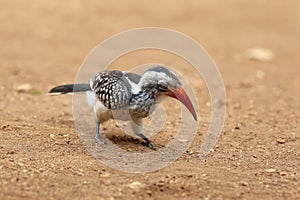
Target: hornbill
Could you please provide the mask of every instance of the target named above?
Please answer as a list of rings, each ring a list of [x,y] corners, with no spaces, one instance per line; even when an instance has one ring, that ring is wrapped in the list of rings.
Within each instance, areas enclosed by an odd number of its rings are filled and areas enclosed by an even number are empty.
[[[126,120],[130,120],[132,129],[135,134],[143,139],[147,146],[153,150],[157,150],[154,143],[143,134],[143,119],[149,116],[155,108],[155,105],[161,102],[167,96],[175,98],[185,105],[197,122],[197,115],[193,106],[181,83],[174,73],[165,66],[155,66],[145,71],[143,74],[139,75],[134,73],[118,71],[119,70],[107,70],[96,73],[90,80],[90,84],[70,84],[57,86],[51,89],[49,93],[56,93],[63,94],[75,92],[87,92],[88,98],[92,99],[92,104],[96,120],[96,134],[95,139],[98,144],[105,144],[105,141],[101,137],[100,128],[100,124],[110,119],[114,119],[119,118],[121,112],[125,110],[127,114]]]

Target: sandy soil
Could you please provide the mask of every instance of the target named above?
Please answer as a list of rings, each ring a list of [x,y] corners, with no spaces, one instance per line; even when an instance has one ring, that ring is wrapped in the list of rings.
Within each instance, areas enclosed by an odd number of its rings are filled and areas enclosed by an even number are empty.
[[[1,98],[0,105],[0,199],[213,199],[300,199],[299,167],[300,143],[299,127],[300,117],[300,84],[299,55],[300,39],[299,12],[300,2],[295,0],[281,1],[183,1],[175,4],[173,0],[153,3],[149,1],[123,1],[116,4],[97,1],[58,1],[8,1],[2,0],[0,8],[0,94]],[[203,160],[199,160],[197,153],[208,125],[209,113],[209,97],[205,84],[190,71],[184,73],[190,76],[190,81],[196,91],[202,116],[197,137],[188,151],[173,164],[156,172],[144,174],[131,174],[114,170],[106,166],[91,156],[81,142],[74,126],[72,115],[72,96],[52,97],[45,95],[51,87],[60,84],[73,82],[78,69],[89,51],[102,41],[112,35],[128,29],[145,26],[157,26],[175,29],[192,37],[204,46],[217,64],[223,77],[227,94],[227,116],[225,125],[214,151]],[[161,52],[141,51],[124,56],[112,64],[111,68],[122,69],[146,63],[163,63],[183,71],[188,68],[186,62],[173,55]],[[109,138],[122,147],[134,151],[149,151],[141,145],[140,141],[120,133],[112,123],[107,125],[106,132]],[[246,49],[260,47],[270,49],[276,57],[268,62],[260,62],[247,59],[244,55]],[[165,146],[174,130],[167,127],[153,140],[160,146]],[[17,88],[24,84],[30,84],[33,88],[27,92],[18,92]],[[167,106],[174,101],[167,101]],[[141,183],[133,186],[133,182]]]

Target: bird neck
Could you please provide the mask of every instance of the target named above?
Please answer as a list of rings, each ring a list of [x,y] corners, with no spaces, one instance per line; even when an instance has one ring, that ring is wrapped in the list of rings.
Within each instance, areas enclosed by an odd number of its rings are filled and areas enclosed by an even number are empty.
[[[156,98],[154,92],[150,90],[141,90],[136,94],[132,94],[130,101],[130,112],[133,117],[138,119],[148,117],[154,109],[154,107],[156,103]]]
[[[146,105],[155,103],[156,97],[154,91],[150,90],[141,90],[136,94],[132,94],[131,101],[132,102],[143,103],[146,107]]]

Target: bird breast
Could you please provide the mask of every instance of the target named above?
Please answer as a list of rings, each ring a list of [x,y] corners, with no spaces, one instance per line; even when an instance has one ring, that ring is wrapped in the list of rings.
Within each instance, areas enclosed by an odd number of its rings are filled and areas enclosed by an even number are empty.
[[[136,118],[143,118],[147,117],[152,113],[155,108],[156,101],[155,100],[154,93],[142,91],[137,94],[133,94],[131,99],[130,102],[130,107],[129,111],[131,115],[132,116]]]

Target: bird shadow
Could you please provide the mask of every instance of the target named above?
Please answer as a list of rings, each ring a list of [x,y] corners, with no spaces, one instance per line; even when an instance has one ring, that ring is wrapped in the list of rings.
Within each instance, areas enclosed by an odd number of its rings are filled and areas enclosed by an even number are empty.
[[[116,145],[126,150],[135,152],[139,151],[137,152],[153,151],[147,147],[145,142],[140,138],[136,138],[131,136],[125,135],[106,135],[107,139],[108,139]]]

